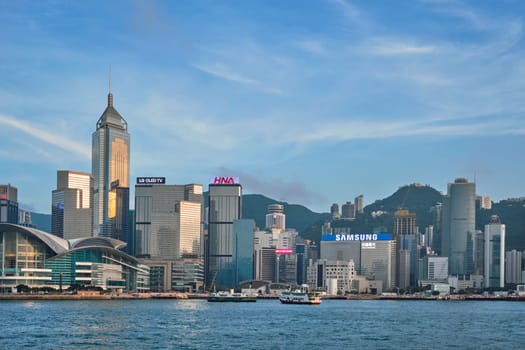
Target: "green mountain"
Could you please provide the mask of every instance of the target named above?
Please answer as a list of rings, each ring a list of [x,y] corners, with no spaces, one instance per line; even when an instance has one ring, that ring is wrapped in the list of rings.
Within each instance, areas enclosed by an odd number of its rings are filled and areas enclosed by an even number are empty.
[[[364,208],[364,214],[358,215],[355,221],[342,220],[332,221],[331,226],[335,228],[342,227],[355,233],[364,232],[382,231],[391,232],[393,228],[393,219],[395,211],[399,209],[405,209],[416,214],[416,222],[422,232],[426,226],[433,224],[433,215],[430,209],[438,203],[444,201],[441,193],[429,186],[423,186],[414,184],[401,187],[392,195],[382,200],[377,200]],[[476,214],[476,229],[484,231],[485,224],[489,223],[491,215],[498,215],[502,223],[506,225],[506,251],[514,249],[524,251],[525,247],[525,197],[514,200],[504,200],[493,204],[492,210],[477,209]],[[315,222],[307,230],[299,231],[301,235],[315,241],[320,241],[322,222]],[[374,212],[383,212],[381,216],[372,217]]]
[[[284,207],[284,212],[286,216],[286,224],[287,228],[292,228],[297,230],[298,232],[303,233],[310,229],[313,224],[319,222],[323,223],[324,221],[329,219],[330,215],[327,213],[316,213],[301,205],[282,202],[275,200],[259,194],[244,194],[242,200],[242,217],[245,218],[254,219],[258,228],[263,229],[265,228],[265,217],[267,213],[268,204],[282,204]],[[208,192],[204,192],[204,198],[205,208],[208,204]],[[301,235],[304,239],[309,239],[307,233],[305,237],[302,233]]]
[[[416,183],[411,185],[403,186],[390,196],[381,200],[377,200],[364,208],[364,213],[357,216],[356,220],[352,221],[344,220],[340,220],[332,222],[332,227],[344,227],[355,233],[380,231],[387,232],[391,232],[393,228],[393,223],[394,213],[400,209],[404,209],[416,214],[416,222],[422,232],[423,227],[433,224],[433,216],[430,208],[443,201],[443,197],[441,193],[429,186],[423,186]]]
[[[443,200],[442,194],[430,186],[423,186],[416,184],[401,187],[389,197],[381,200],[377,200],[364,208],[364,213],[358,215],[355,221],[342,220],[332,221],[332,227],[343,227],[357,233],[379,231],[391,232],[393,227],[393,217],[396,210],[405,209],[416,214],[416,222],[422,232],[425,226],[433,224],[431,208]],[[286,226],[297,230],[302,238],[320,242],[323,224],[331,219],[329,213],[316,213],[301,205],[277,201],[263,195],[253,194],[243,195],[243,218],[251,218],[255,220],[258,227],[262,229],[265,227],[265,217],[268,205],[273,204],[283,204],[286,217]],[[525,197],[517,200],[504,200],[493,205],[491,210],[476,210],[476,228],[482,231],[492,215],[498,215],[506,227],[506,250],[516,249],[521,251],[525,250]],[[51,215],[47,214],[32,213],[33,224],[39,229],[50,232],[51,228]],[[207,206],[208,193],[204,192],[205,206]],[[383,213],[374,217],[372,213]]]
[[[391,232],[393,225],[393,215],[397,209],[406,209],[416,214],[418,226],[423,227],[432,224],[433,220],[430,208],[443,201],[441,193],[429,186],[415,184],[401,187],[392,195],[382,200],[378,200],[364,208],[364,213],[357,216],[356,220],[338,220],[330,222],[333,228],[342,227],[352,232],[371,232],[376,231]],[[329,213],[315,213],[300,205],[289,205],[284,202],[287,225],[298,230],[302,238],[320,242],[323,224],[331,219]],[[264,217],[267,205],[279,202],[260,195],[243,196],[243,218],[254,217],[258,226],[264,225]],[[372,216],[373,212],[378,213],[382,211],[383,215]]]
[[[514,249],[522,251],[525,250],[525,198],[521,198],[517,200],[504,200],[497,203],[493,203],[492,209],[488,210],[481,209],[476,212],[476,225],[477,229],[484,230],[484,225],[488,224],[492,215],[499,215],[501,223],[505,224],[506,228],[505,251]]]
[[[256,225],[261,229],[265,229],[265,216],[267,213],[267,207],[271,204],[280,204],[284,205],[284,212],[286,216],[286,224],[287,228],[293,228],[300,232],[302,232],[309,228],[312,224],[321,220],[323,221],[329,218],[329,214],[316,213],[301,205],[293,204],[289,204],[285,202],[280,202],[264,196],[256,194],[243,195],[243,207],[242,218],[252,218],[256,221]]]

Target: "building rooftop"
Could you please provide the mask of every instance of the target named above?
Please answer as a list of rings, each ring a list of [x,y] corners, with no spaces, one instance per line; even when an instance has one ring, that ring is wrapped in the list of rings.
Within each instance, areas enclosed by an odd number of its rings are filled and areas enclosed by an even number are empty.
[[[126,121],[118,112],[113,106],[113,97],[112,93],[108,93],[108,104],[105,110],[97,122],[97,130],[101,128],[109,127],[121,129],[127,131],[128,125]]]

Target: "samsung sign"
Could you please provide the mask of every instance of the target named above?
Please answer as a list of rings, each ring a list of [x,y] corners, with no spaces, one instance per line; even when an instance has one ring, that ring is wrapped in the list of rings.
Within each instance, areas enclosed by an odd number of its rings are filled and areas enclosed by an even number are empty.
[[[343,233],[339,234],[324,234],[322,237],[322,241],[382,241],[391,240],[391,234],[387,233],[359,234],[350,234]]]
[[[137,184],[165,184],[165,177],[137,177]]]

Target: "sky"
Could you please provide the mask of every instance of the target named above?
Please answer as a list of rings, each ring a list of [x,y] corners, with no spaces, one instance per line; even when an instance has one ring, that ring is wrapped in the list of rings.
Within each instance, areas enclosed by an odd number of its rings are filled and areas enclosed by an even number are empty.
[[[316,212],[327,212],[332,203],[342,204],[363,193],[366,205],[390,195],[401,186],[415,182],[426,184],[446,193],[447,184],[462,176],[477,183],[477,194],[491,196],[495,201],[525,195],[525,164],[523,154],[525,143],[525,52],[524,26],[525,2],[518,0],[482,1],[430,0],[371,1],[329,0],[287,1],[267,0],[207,1],[20,1],[0,0],[0,184],[10,183],[17,188],[21,208],[43,213],[51,212],[51,192],[56,186],[56,170],[91,171],[91,136],[107,103],[110,66],[115,108],[128,122],[131,139],[131,184],[137,176],[164,176],[169,184],[201,183],[206,186],[214,176],[239,176],[244,193],[259,193],[278,200],[305,205]]]

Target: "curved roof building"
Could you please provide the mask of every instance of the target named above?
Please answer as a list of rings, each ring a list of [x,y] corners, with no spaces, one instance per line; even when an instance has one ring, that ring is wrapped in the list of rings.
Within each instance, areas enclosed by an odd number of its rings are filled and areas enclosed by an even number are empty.
[[[19,285],[25,285],[31,287],[51,287],[59,289],[75,285],[84,285],[109,289],[114,289],[132,291],[147,291],[149,287],[149,268],[141,264],[133,257],[120,250],[126,246],[124,242],[114,239],[102,237],[93,237],[70,240],[66,240],[43,231],[18,225],[2,223],[0,227],[0,288],[5,292]]]

